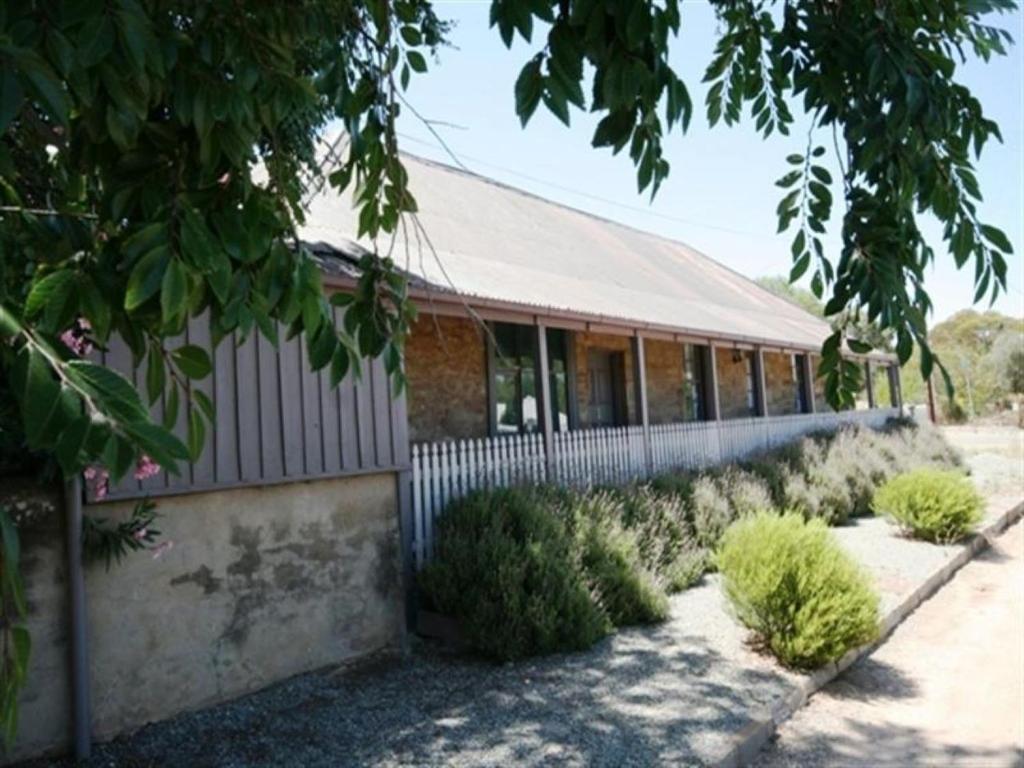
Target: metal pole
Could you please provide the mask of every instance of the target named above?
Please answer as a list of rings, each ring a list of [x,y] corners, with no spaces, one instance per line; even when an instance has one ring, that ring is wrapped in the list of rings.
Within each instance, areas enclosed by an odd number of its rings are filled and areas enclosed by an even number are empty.
[[[72,698],[73,745],[76,760],[83,760],[91,755],[91,726],[89,672],[87,637],[87,621],[84,576],[82,561],[82,488],[80,475],[76,475],[65,482],[65,498],[67,533],[67,560],[70,607],[70,643]]]

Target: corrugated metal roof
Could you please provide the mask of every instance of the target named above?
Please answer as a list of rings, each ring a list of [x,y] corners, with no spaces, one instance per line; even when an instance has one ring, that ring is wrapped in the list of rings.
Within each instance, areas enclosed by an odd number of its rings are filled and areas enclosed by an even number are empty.
[[[405,155],[410,187],[418,203],[420,234],[412,227],[395,241],[391,255],[415,278],[441,291],[454,291],[466,298],[515,303],[529,308],[605,316],[627,323],[657,325],[688,333],[738,337],[785,345],[818,346],[830,332],[826,323],[684,244],[582,212],[464,171]],[[350,254],[358,220],[349,199],[339,198],[329,187],[313,197],[300,237]],[[380,251],[386,252],[392,244],[381,242]]]

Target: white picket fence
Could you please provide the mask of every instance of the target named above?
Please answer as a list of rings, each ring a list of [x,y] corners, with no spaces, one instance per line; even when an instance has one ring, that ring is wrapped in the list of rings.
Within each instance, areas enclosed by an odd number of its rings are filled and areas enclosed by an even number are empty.
[[[834,429],[851,422],[878,429],[898,413],[898,408],[879,409],[659,425],[649,427],[649,447],[642,426],[577,430],[554,434],[552,461],[548,462],[541,434],[503,436],[438,443],[421,443],[412,445],[413,553],[417,569],[429,559],[434,547],[435,521],[448,503],[474,490],[550,482],[569,487],[622,484],[674,469],[697,469],[742,459],[783,444],[810,432]]]

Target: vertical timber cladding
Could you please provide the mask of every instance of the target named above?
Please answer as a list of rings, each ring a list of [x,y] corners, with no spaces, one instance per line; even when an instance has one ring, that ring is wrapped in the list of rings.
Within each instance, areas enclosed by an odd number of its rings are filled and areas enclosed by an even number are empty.
[[[212,351],[208,319],[204,316],[190,319],[184,337],[168,343],[168,348],[191,343],[211,351],[213,374],[191,385],[207,394],[215,406],[215,425],[207,431],[205,448],[197,463],[181,464],[178,477],[165,472],[140,482],[129,476],[111,490],[107,498],[118,499],[356,474],[405,468],[409,464],[405,395],[396,396],[380,360],[364,360],[360,377],[351,373],[333,390],[329,384],[329,369],[311,372],[303,336],[286,341],[284,328],[280,328],[277,349],[255,329],[240,345],[232,333]],[[145,361],[133,370],[130,351],[121,339],[112,339],[108,350],[102,354],[102,363],[124,374],[142,394],[145,390]],[[174,432],[184,440],[186,433],[187,403],[183,397]],[[152,417],[159,422],[164,416],[164,401],[158,400],[151,408]],[[340,313],[335,309],[335,323],[340,323]]]

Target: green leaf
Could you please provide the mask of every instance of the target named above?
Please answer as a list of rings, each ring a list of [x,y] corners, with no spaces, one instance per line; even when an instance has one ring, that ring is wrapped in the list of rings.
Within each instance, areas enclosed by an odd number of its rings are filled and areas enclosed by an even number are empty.
[[[83,414],[73,421],[61,434],[57,442],[54,454],[63,471],[65,476],[70,476],[83,468],[79,457],[85,446],[89,436],[92,422],[89,416]]]
[[[13,69],[5,66],[0,73],[0,135],[6,132],[7,127],[15,116],[20,112],[24,99],[24,94]]]
[[[30,447],[35,448],[43,447],[43,439],[58,411],[61,388],[45,356],[34,348],[27,348],[19,356],[19,366],[22,371],[22,385],[18,393],[21,406],[22,421],[26,439]]]
[[[1013,248],[1006,235],[999,229],[993,226],[983,224],[980,228],[982,233],[987,240],[1004,253],[1009,254],[1013,254]]]
[[[172,258],[169,263],[163,277],[160,298],[162,319],[165,324],[172,324],[187,312],[186,295],[188,286],[187,277],[184,266],[178,259]]]
[[[102,411],[124,422],[147,421],[148,414],[137,391],[122,375],[106,367],[84,360],[72,360],[65,364],[65,373],[71,381],[91,395]]]
[[[215,422],[215,411],[213,403],[205,393],[197,389],[193,389],[191,395],[211,424]]]
[[[164,360],[161,349],[156,342],[151,342],[147,356],[146,379],[146,388],[148,401],[151,406],[160,398],[164,391],[166,384],[166,373]]]
[[[187,442],[189,458],[194,462],[198,460],[202,453],[205,442],[205,425],[201,413],[196,408],[189,408],[189,414],[187,436]]]
[[[406,55],[408,63],[412,70],[418,73],[422,73],[427,71],[427,65],[424,57],[419,51],[409,50]]]
[[[195,345],[185,345],[171,352],[172,360],[185,376],[192,379],[202,379],[211,373],[212,366],[209,354],[203,349]]]
[[[70,270],[59,270],[48,275],[33,285],[26,300],[25,309],[26,316],[33,317],[45,308],[47,324],[54,329],[76,284],[76,274]]]
[[[180,408],[180,402],[179,389],[177,384],[172,382],[170,390],[165,403],[162,425],[165,429],[172,430],[176,425]]]
[[[125,297],[124,307],[129,312],[136,309],[159,291],[170,259],[170,250],[167,245],[159,245],[137,261],[129,277]]]
[[[516,113],[519,117],[522,125],[526,126],[536,109],[541,99],[543,82],[541,70],[542,55],[538,54],[523,67],[515,83],[515,105]]]
[[[150,456],[152,460],[172,474],[180,474],[177,462],[190,459],[190,452],[182,442],[168,430],[149,422],[126,424],[125,431],[138,445],[142,452]]]

